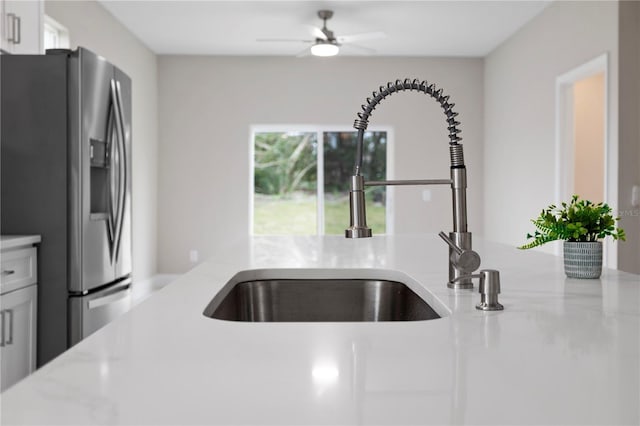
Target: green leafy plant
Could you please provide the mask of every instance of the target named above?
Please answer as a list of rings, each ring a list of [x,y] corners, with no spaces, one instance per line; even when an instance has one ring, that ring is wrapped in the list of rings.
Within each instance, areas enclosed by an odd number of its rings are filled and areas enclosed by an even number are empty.
[[[527,239],[534,239],[519,247],[521,249],[529,249],[552,241],[559,240],[578,242],[593,242],[608,236],[624,241],[625,237],[624,230],[615,226],[616,221],[620,219],[612,216],[612,209],[605,203],[596,203],[586,200],[581,200],[578,195],[573,195],[570,202],[561,204],[562,208],[551,205],[541,211],[540,215],[535,219],[531,220],[536,229],[534,234],[527,234]]]

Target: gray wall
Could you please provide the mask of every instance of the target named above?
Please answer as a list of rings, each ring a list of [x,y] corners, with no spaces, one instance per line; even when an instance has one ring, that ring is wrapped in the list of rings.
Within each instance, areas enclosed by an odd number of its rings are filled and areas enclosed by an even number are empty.
[[[640,185],[640,2],[625,1],[620,3],[619,18],[619,48],[620,52],[619,77],[620,90],[619,105],[620,162],[619,173],[619,205],[621,216],[621,225],[627,233],[627,242],[620,245],[619,254],[619,268],[626,271],[640,273],[640,208],[631,206],[631,192],[633,185]]]
[[[609,65],[608,136],[612,143],[618,143],[618,2],[552,2],[543,12],[485,58],[485,198],[485,233],[493,240],[514,245],[523,244],[526,233],[532,230],[529,220],[537,215],[542,208],[555,201],[556,172],[555,163],[555,83],[557,77],[604,53],[608,53]],[[620,194],[631,192],[627,176],[631,172],[629,163],[621,156],[625,149],[638,141],[620,139],[619,176]],[[634,243],[618,245],[619,257],[633,248]],[[621,110],[623,118],[630,112]],[[619,207],[624,209],[621,198]],[[629,238],[639,239],[637,234]]]
[[[126,72],[132,79],[132,148],[133,176],[132,180],[133,232],[133,274],[136,281],[144,280],[157,272],[157,240],[157,159],[158,155],[157,86],[157,70],[156,55],[137,39],[96,1],[45,1],[45,13],[69,29],[71,48],[83,46],[101,55]]]
[[[159,107],[160,160],[159,191],[159,263],[163,272],[183,272],[191,266],[188,259],[189,250],[197,249],[202,259],[239,237],[247,235],[249,218],[250,126],[257,124],[307,124],[351,126],[361,105],[373,90],[390,80],[407,77],[426,79],[445,89],[459,112],[469,178],[470,231],[482,234],[483,153],[483,59],[395,58],[314,58],[159,56]],[[395,137],[393,166],[396,178],[447,178],[449,165],[448,142],[445,117],[437,103],[423,94],[401,92],[384,101],[372,115],[371,126],[393,126]],[[398,188],[395,197],[395,233],[451,230],[451,196],[448,187],[432,187],[432,201],[422,201],[422,188]]]
[[[609,137],[617,142],[620,126],[619,205],[630,241],[619,247],[619,263],[625,269],[638,268],[638,209],[626,205],[633,182],[639,184],[638,99],[625,95],[627,86],[637,84],[638,51],[638,4],[610,2],[554,2],[536,18],[484,59],[392,58],[259,58],[170,56],[157,58],[96,2],[47,2],[45,12],[71,29],[72,44],[92,48],[128,72],[134,80],[134,274],[143,279],[156,272],[156,242],[159,269],[165,273],[189,270],[188,251],[195,248],[203,259],[216,248],[248,233],[249,207],[249,126],[253,124],[309,124],[350,126],[361,103],[378,85],[399,77],[426,78],[445,88],[460,112],[469,177],[470,228],[475,234],[512,245],[521,244],[530,228],[529,219],[554,199],[555,175],[555,77],[603,53],[609,53]],[[395,134],[395,178],[447,177],[448,158],[444,120],[440,109],[423,95],[404,93],[387,100],[375,111],[370,124],[392,126]],[[449,190],[445,188],[432,188],[432,202],[423,202],[420,188],[400,188],[396,192],[395,232],[434,232],[451,227]],[[620,22],[620,51],[624,51],[618,68],[618,18]],[[623,95],[618,100],[618,78]]]

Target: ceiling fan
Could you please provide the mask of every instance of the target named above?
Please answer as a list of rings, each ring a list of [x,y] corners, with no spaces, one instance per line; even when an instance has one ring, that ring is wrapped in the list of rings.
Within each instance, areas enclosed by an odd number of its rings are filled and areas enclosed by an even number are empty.
[[[304,56],[309,52],[315,56],[332,56],[337,55],[342,45],[347,44],[357,49],[370,54],[376,51],[373,49],[355,44],[352,42],[383,38],[387,36],[382,32],[373,32],[340,36],[335,36],[333,31],[327,29],[327,20],[331,19],[334,13],[332,10],[320,10],[316,13],[323,22],[322,28],[312,27],[312,33],[316,39],[308,40],[274,38],[266,38],[258,39],[259,42],[296,42],[311,43],[310,51],[306,49],[296,56]]]

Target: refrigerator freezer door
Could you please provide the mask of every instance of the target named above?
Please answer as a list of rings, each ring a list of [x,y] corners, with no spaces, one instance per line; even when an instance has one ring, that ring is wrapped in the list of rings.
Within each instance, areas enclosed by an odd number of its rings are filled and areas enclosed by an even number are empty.
[[[69,348],[126,312],[131,308],[131,279],[126,279],[100,291],[92,293],[86,296],[73,296],[69,298],[68,306],[69,318]]]

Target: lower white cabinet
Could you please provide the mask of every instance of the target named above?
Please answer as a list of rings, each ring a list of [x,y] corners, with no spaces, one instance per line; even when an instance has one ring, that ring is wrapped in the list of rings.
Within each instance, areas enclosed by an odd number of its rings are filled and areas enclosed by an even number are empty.
[[[37,301],[37,285],[30,286],[1,295],[1,309],[0,313],[2,324],[0,355],[1,370],[0,379],[0,391],[3,391],[34,371],[36,366],[36,323]]]
[[[1,236],[0,242],[0,392],[5,390],[35,370],[36,366],[37,309],[37,249],[34,245],[40,242],[40,236]]]

